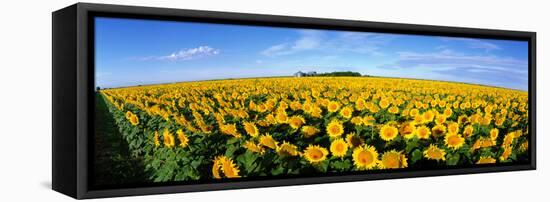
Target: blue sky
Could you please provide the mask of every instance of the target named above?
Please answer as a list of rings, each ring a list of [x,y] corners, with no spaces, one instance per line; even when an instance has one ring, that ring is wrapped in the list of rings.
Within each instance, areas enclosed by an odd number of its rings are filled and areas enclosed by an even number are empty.
[[[497,40],[374,33],[267,27],[162,21],[106,18],[96,18],[95,40],[96,44],[96,86],[105,87],[116,87],[146,84],[215,79],[276,76],[289,76],[298,71],[330,72],[335,71],[354,71],[369,75],[453,81],[488,85],[523,90],[527,90],[528,80],[528,43],[521,41]]]

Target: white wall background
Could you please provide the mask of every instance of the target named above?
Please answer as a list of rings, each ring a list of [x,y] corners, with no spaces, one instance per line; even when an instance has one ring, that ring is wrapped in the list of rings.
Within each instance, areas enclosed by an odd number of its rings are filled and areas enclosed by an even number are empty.
[[[550,147],[546,147],[550,140],[547,136],[550,131],[546,124],[550,121],[549,95],[545,93],[550,84],[549,77],[550,32],[548,8],[545,1],[535,0],[510,1],[506,0],[462,0],[453,2],[437,0],[408,0],[360,1],[340,0],[336,1],[258,0],[234,0],[216,1],[212,0],[160,1],[143,0],[137,1],[124,0],[120,1],[89,1],[97,3],[114,3],[132,5],[256,13],[406,23],[514,30],[536,31],[538,35],[538,69],[538,128],[537,132],[538,166],[536,171],[498,173],[345,183],[222,191],[106,199],[111,201],[263,201],[396,201],[400,200],[427,201],[523,201],[548,199],[548,188],[550,184],[550,161],[546,159],[550,153]],[[0,180],[0,201],[66,201],[70,198],[50,190],[51,182],[51,12],[74,3],[68,0],[42,1],[3,1],[0,12]]]

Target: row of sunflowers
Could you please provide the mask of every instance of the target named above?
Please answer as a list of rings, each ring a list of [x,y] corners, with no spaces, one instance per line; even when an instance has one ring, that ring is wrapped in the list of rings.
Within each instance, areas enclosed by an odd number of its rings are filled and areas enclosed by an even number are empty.
[[[159,182],[172,181],[207,180],[226,178],[299,175],[312,175],[329,172],[374,172],[381,169],[438,168],[528,161],[529,140],[528,119],[528,96],[526,92],[500,88],[449,82],[375,77],[308,77],[304,78],[266,78],[223,80],[178,83],[100,90],[101,95],[108,104],[119,128],[135,155],[143,156],[152,181]]]

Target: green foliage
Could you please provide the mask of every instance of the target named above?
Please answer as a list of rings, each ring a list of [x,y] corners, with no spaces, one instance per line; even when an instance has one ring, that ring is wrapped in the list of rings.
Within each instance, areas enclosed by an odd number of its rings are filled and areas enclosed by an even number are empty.
[[[336,72],[324,73],[318,74],[315,76],[326,77],[344,77],[342,76],[351,77],[358,77],[363,76],[358,72],[346,71],[342,71],[340,72]]]

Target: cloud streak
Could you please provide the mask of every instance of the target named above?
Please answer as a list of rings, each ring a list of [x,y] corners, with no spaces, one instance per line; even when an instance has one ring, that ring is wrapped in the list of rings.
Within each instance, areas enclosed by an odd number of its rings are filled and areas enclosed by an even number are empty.
[[[476,49],[481,49],[485,51],[486,52],[488,52],[496,50],[501,50],[501,47],[493,43],[488,42],[477,39],[469,38],[465,38],[445,37],[441,37],[439,38],[443,41],[455,41],[462,42],[466,43],[469,47],[469,48]]]
[[[207,46],[198,46],[200,47],[194,48],[181,50],[177,52],[175,52],[169,55],[159,57],[159,59],[164,60],[176,61],[179,60],[189,60],[196,59],[204,57],[216,55],[220,53],[220,50]]]
[[[415,52],[398,52],[398,58],[395,62],[382,65],[377,68],[392,70],[402,70],[411,71],[415,70],[436,73],[452,80],[481,84],[502,86],[517,89],[525,90],[527,87],[528,61],[518,59],[491,55],[478,55],[466,54],[447,49],[436,52],[421,53]],[[429,79],[440,80],[440,78],[430,78]]]
[[[137,57],[130,59],[141,61],[153,60],[172,61],[181,61],[192,60],[210,56],[218,55],[221,51],[218,49],[207,46],[200,46],[195,48],[183,49],[179,51],[171,53],[171,54],[160,56]]]
[[[276,56],[280,56],[289,55],[300,52],[304,51],[313,50],[319,49],[324,37],[322,32],[316,31],[300,31],[300,37],[296,40],[292,42],[287,42],[274,45],[260,52],[262,55],[275,57]]]
[[[474,69],[482,69],[496,71],[500,71],[512,73],[527,73],[527,61],[511,58],[507,58],[489,55],[490,56],[480,55],[469,55],[453,51],[449,49],[447,49],[437,52],[427,53],[405,52],[398,52],[398,61],[392,64],[387,65],[384,67],[403,68],[411,68],[420,66],[438,68],[451,68]]]
[[[345,32],[334,34],[329,34],[326,32],[310,30],[303,30],[298,32],[300,36],[292,42],[286,42],[273,45],[260,52],[261,55],[272,57],[283,56],[310,51],[314,51],[336,53],[348,52],[372,55],[381,55],[384,54],[378,50],[380,46],[387,43],[397,36],[395,36],[386,34],[386,35],[371,33]]]

